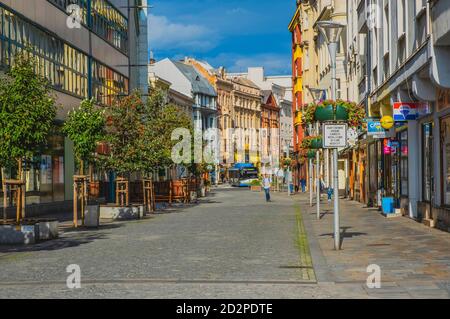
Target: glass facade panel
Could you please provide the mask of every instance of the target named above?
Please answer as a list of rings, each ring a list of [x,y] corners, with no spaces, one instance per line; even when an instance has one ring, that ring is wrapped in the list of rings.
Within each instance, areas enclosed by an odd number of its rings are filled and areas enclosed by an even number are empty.
[[[67,13],[67,7],[72,4],[78,5],[80,9],[81,22],[88,27],[95,33],[109,43],[124,53],[128,53],[128,19],[116,8],[107,0],[47,0],[51,3],[55,5]],[[89,16],[92,20],[88,20]]]
[[[92,94],[100,104],[111,105],[116,96],[128,94],[128,78],[114,71],[110,68],[93,59],[59,39],[25,20],[0,5],[0,66],[6,67],[11,64],[11,59],[15,54],[17,50],[21,50],[27,46],[30,48],[36,59],[36,71],[49,80],[51,85],[56,89],[83,98],[89,98],[89,83],[92,82]],[[89,74],[88,64],[92,63],[92,74]]]
[[[47,0],[51,3],[55,5],[61,9],[62,10],[66,12],[69,5],[77,5],[80,9],[80,14],[81,20],[83,24],[87,25],[88,9],[88,1],[91,1],[89,0]]]
[[[100,63],[95,60],[92,65],[93,79],[92,77],[93,91],[93,95],[100,104],[105,105],[112,105],[115,99],[128,93],[129,89],[128,79],[122,75],[114,71]]]
[[[123,52],[128,53],[128,47],[127,49],[128,41],[127,34],[128,30],[128,19],[115,8],[112,5],[108,0],[91,0],[92,30],[101,37]]]

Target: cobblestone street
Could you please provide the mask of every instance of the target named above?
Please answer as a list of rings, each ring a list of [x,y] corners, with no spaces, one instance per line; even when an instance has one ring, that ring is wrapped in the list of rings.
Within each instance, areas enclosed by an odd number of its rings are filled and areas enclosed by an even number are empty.
[[[275,193],[273,203],[265,203],[263,194],[240,189],[220,188],[198,205],[168,210],[140,221],[105,224],[98,231],[65,231],[60,239],[28,247],[0,247],[0,298],[111,298],[116,297],[137,298],[314,298],[429,297],[448,298],[450,237],[447,233],[431,230],[413,221],[402,218],[388,221],[376,212],[363,209],[357,204],[342,201],[343,210],[344,250],[336,253],[332,248],[332,215],[325,206],[323,220],[316,221],[304,195],[289,196]],[[378,263],[382,268],[382,289],[371,290],[365,286],[366,268],[370,263]],[[69,290],[66,286],[66,266],[77,263],[81,268],[82,289]],[[396,238],[390,238],[394,228]],[[424,244],[434,248],[426,250]]]

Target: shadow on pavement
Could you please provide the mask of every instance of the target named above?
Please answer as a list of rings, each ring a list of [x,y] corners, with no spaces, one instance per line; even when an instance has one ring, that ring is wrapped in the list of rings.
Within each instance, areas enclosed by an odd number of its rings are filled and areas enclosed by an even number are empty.
[[[367,236],[368,234],[364,232],[349,232],[347,231],[353,227],[341,227],[340,244],[340,249],[342,249],[343,243],[345,238],[350,238],[362,236]],[[321,234],[320,237],[323,237],[328,236],[334,238],[334,233],[327,233],[325,234]]]
[[[64,237],[49,241],[39,243],[34,245],[24,246],[0,246],[0,253],[22,253],[42,251],[52,251],[75,247],[90,243],[96,240],[105,240],[109,237],[105,234],[95,233],[81,232],[78,233],[76,238],[68,237]]]

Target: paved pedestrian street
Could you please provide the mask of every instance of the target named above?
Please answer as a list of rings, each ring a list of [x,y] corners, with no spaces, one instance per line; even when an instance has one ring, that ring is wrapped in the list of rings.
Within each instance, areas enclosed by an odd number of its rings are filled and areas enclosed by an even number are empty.
[[[342,201],[342,251],[334,251],[332,233],[332,208],[325,205],[321,221],[315,219],[315,207],[310,208],[307,195],[273,194],[273,202],[265,203],[264,194],[243,189],[219,188],[198,204],[173,208],[138,221],[103,224],[99,230],[74,231],[66,227],[59,239],[29,247],[0,247],[0,298],[231,298],[449,298],[450,280],[450,234],[431,229],[405,218],[387,220],[376,211],[370,211],[353,202]],[[366,286],[367,268],[371,263],[381,266],[381,289],[370,289]],[[81,270],[81,289],[68,289],[66,283],[67,275],[66,266],[78,264]]]

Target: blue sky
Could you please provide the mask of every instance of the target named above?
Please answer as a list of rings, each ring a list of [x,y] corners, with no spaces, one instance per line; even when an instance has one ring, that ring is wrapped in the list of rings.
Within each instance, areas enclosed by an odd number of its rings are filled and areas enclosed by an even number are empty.
[[[154,7],[150,9],[149,16],[150,47],[157,60],[167,57],[178,59],[189,56],[199,59],[206,60],[215,67],[224,66],[231,72],[246,71],[247,67],[254,66],[264,66],[267,74],[291,74],[291,37],[287,27],[295,9],[295,0],[154,0],[149,2]]]

